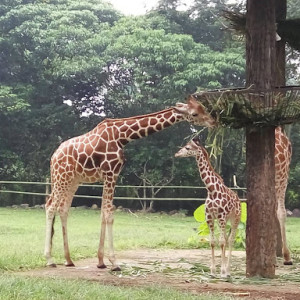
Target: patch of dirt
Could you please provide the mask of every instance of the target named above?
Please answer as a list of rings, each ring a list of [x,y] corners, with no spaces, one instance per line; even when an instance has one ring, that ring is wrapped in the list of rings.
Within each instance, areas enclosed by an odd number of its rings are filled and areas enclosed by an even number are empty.
[[[223,280],[219,278],[213,278],[209,276],[210,254],[210,250],[197,249],[185,250],[165,250],[139,249],[137,250],[121,251],[116,253],[122,270],[121,272],[112,272],[108,269],[97,269],[97,258],[82,260],[75,262],[75,267],[68,268],[60,264],[55,268],[44,267],[45,268],[22,272],[22,275],[40,277],[57,277],[73,279],[80,279],[96,281],[102,284],[120,286],[129,286],[133,287],[155,285],[173,288],[195,294],[206,293],[223,293],[234,298],[253,299],[300,300],[300,264],[298,263],[291,266],[282,266],[282,260],[278,261],[278,267],[276,271],[277,278],[272,280],[268,279],[249,279],[245,278],[245,252],[239,251],[234,251],[232,259],[232,277],[228,280]],[[217,262],[220,263],[220,253],[217,252]]]

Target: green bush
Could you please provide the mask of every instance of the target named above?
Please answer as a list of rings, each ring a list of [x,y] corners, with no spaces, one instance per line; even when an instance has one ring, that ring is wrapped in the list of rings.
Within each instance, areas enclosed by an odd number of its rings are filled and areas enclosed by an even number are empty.
[[[245,249],[246,244],[245,243],[246,239],[245,232],[246,226],[247,212],[247,208],[246,203],[241,203],[242,212],[241,215],[241,220],[238,226],[235,238],[235,245],[233,245],[237,248],[241,248]],[[210,232],[205,217],[205,204],[203,204],[197,208],[194,213],[194,217],[199,224],[198,231],[199,236],[204,237],[208,237]],[[218,236],[220,232],[219,231],[219,227],[215,225],[215,235]],[[201,240],[202,243],[208,243],[209,240],[210,239],[206,238]],[[230,231],[230,224],[226,224],[226,229],[229,234]]]

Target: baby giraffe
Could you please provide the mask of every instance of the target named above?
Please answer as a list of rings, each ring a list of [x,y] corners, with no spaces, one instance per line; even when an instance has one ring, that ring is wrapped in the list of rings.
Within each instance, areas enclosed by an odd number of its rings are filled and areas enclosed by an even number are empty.
[[[214,226],[214,220],[217,220],[220,230],[220,239],[219,241],[221,249],[221,277],[230,277],[230,268],[232,247],[234,242],[237,228],[240,221],[241,213],[241,208],[240,201],[236,193],[234,192],[225,185],[222,178],[214,170],[210,162],[208,154],[206,150],[198,141],[194,139],[176,153],[174,157],[185,157],[194,156],[197,162],[201,178],[206,187],[208,194],[205,203],[205,209],[206,221],[209,227],[210,233],[210,243],[212,255],[211,266],[211,275],[215,276],[216,269],[215,264],[215,255],[214,251],[215,247]],[[226,242],[227,238],[226,233],[226,224],[228,220],[230,220],[231,226],[231,231],[228,240],[229,251],[227,264],[226,261],[226,257],[225,253],[226,249]]]

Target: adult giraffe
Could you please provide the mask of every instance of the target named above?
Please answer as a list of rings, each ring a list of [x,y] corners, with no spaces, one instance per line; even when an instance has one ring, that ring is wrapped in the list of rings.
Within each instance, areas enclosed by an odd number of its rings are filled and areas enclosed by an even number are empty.
[[[280,224],[282,243],[282,252],[284,259],[284,265],[291,265],[292,263],[289,250],[287,246],[285,224],[286,218],[285,199],[285,195],[288,182],[289,170],[291,160],[292,150],[291,144],[288,138],[281,127],[276,127],[275,132],[275,186],[277,206],[277,216]]]
[[[47,265],[51,266],[55,266],[51,254],[54,218],[57,210],[61,218],[64,246],[65,266],[74,266],[70,256],[67,234],[67,222],[68,212],[72,202],[73,197],[80,183],[103,182],[103,189],[101,209],[101,218],[102,222],[101,227],[100,240],[98,252],[98,268],[106,268],[104,261],[104,245],[106,229],[108,236],[108,258],[112,265],[112,270],[120,270],[115,257],[114,253],[112,228],[114,219],[113,214],[114,210],[113,199],[114,191],[117,179],[124,163],[123,147],[132,140],[141,138],[162,130],[177,123],[185,120],[194,124],[210,127],[215,126],[215,121],[206,111],[203,105],[197,102],[193,96],[189,96],[186,103],[178,103],[173,107],[154,113],[122,119],[106,119],[89,132],[80,136],[72,138],[62,143],[52,156],[50,165],[51,171],[51,194],[47,200],[46,205],[46,227],[45,256],[47,260]]]

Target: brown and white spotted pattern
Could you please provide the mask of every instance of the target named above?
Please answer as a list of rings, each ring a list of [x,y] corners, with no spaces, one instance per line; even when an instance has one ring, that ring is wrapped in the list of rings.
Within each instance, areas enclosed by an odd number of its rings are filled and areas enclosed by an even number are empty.
[[[68,212],[72,202],[73,197],[80,183],[103,182],[104,187],[102,195],[101,214],[102,221],[98,254],[98,268],[105,268],[104,259],[104,245],[106,230],[108,237],[108,257],[112,265],[112,270],[120,270],[115,258],[114,252],[112,227],[114,219],[113,215],[114,209],[113,198],[116,182],[125,161],[123,151],[124,146],[130,141],[144,137],[164,129],[176,123],[186,120],[194,124],[210,127],[215,126],[215,121],[205,110],[191,95],[185,103],[177,103],[176,106],[151,114],[122,119],[107,119],[97,125],[94,129],[87,133],[64,142],[59,147],[52,156],[51,163],[51,181],[52,191],[46,203],[46,229],[45,256],[47,260],[47,265],[56,266],[51,255],[54,217],[57,211],[61,218],[66,266],[74,266],[70,256],[67,234],[67,222]]]
[[[236,233],[236,230],[240,221],[241,211],[240,201],[236,193],[234,192],[225,185],[222,178],[214,170],[210,162],[208,153],[204,147],[199,144],[196,140],[192,140],[184,147],[179,150],[175,155],[175,157],[185,157],[194,156],[197,162],[201,179],[205,185],[208,193],[205,203],[205,207],[206,221],[210,230],[210,244],[212,253],[211,268],[211,274],[214,276],[216,272],[215,259],[215,255],[214,251],[215,247],[214,221],[217,220],[220,230],[220,237],[219,241],[221,249],[221,277],[226,277],[230,276],[231,253]],[[231,232],[228,241],[229,250],[227,264],[226,261],[226,244],[227,240],[226,233],[226,224],[229,220],[231,224]]]
[[[291,144],[288,138],[281,127],[277,127],[275,130],[275,185],[277,205],[277,214],[280,225],[282,241],[282,252],[284,259],[284,265],[291,265],[292,263],[291,259],[290,252],[287,246],[286,233],[285,224],[286,220],[285,197],[286,190],[288,182],[289,170],[291,160],[292,150]]]

